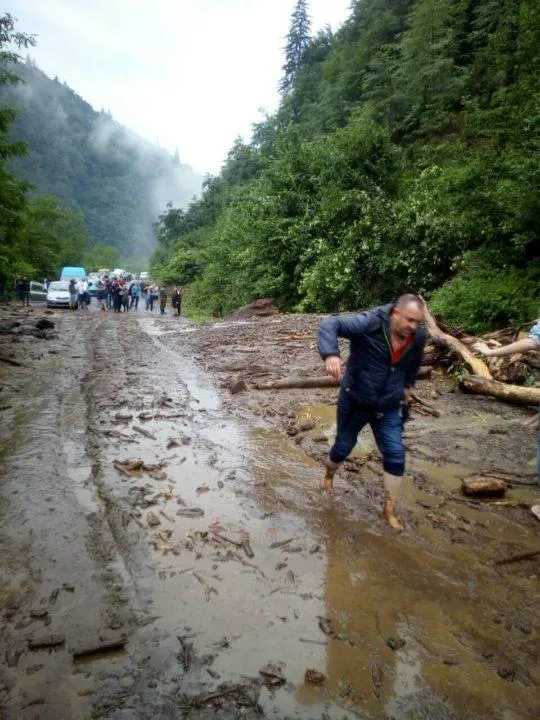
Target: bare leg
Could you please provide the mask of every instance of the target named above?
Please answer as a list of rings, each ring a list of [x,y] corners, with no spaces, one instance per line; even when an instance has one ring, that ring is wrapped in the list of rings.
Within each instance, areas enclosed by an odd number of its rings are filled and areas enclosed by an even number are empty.
[[[392,528],[400,532],[405,528],[395,513],[395,506],[397,498],[402,481],[402,477],[393,475],[389,473],[385,472],[383,476],[383,480],[386,493],[386,497],[381,517],[389,523]]]
[[[320,486],[321,490],[329,495],[333,495],[333,482],[334,476],[339,466],[339,463],[335,463],[328,458],[326,467],[326,471]]]

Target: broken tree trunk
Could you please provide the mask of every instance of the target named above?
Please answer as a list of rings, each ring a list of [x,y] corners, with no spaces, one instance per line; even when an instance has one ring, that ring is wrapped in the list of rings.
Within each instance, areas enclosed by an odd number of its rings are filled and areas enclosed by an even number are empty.
[[[308,377],[292,376],[264,383],[255,384],[254,388],[258,390],[283,389],[287,389],[298,388],[302,389],[309,388],[325,388],[338,387],[341,383],[330,376],[316,377]],[[417,377],[420,379],[426,379],[431,376],[432,368],[429,366],[421,366]]]
[[[524,406],[531,405],[540,406],[540,388],[512,385],[507,384],[483,377],[471,376],[467,376],[460,379],[460,386],[466,391],[477,394],[488,395],[512,403]]]
[[[484,378],[491,379],[492,375],[484,362],[473,355],[470,351],[461,341],[442,331],[438,326],[435,320],[427,307],[427,303],[423,300],[426,326],[433,343],[437,345],[441,345],[459,355],[470,369],[474,375]]]

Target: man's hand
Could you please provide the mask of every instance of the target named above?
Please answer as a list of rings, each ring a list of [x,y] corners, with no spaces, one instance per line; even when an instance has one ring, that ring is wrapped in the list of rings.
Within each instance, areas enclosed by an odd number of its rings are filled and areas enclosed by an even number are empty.
[[[411,401],[411,395],[412,391],[411,388],[405,388],[404,391],[404,402],[410,405]]]
[[[479,353],[485,356],[490,356],[491,352],[491,350],[487,344],[483,342],[479,341],[472,345],[471,349],[475,352]]]
[[[326,371],[328,375],[332,377],[337,381],[339,381],[341,374],[341,361],[340,357],[336,356],[328,356],[325,360]]]

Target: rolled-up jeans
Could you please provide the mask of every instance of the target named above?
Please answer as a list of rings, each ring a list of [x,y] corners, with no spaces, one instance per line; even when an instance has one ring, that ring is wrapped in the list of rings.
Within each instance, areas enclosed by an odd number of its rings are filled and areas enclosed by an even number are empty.
[[[371,427],[378,447],[383,456],[383,466],[385,471],[396,476],[403,476],[405,468],[405,452],[402,435],[403,427],[403,421],[399,407],[393,408],[380,413],[366,408],[356,401],[346,390],[342,388],[339,395],[337,410],[337,431],[336,438],[329,454],[330,460],[335,463],[340,463],[351,453],[356,444],[358,435],[364,426],[369,423]]]

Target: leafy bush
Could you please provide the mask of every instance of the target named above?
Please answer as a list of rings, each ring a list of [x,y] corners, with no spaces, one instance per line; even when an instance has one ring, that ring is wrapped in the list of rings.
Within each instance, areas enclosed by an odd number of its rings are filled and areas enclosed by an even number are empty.
[[[447,282],[433,294],[430,304],[431,310],[443,314],[448,322],[461,326],[469,332],[477,334],[496,328],[523,323],[535,319],[538,315],[540,303],[540,263],[536,263],[523,270],[512,266],[500,267],[480,265],[471,267]]]

